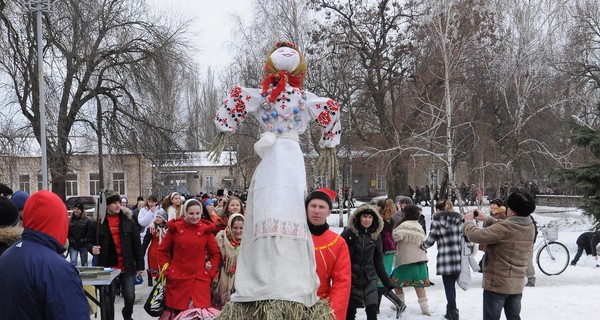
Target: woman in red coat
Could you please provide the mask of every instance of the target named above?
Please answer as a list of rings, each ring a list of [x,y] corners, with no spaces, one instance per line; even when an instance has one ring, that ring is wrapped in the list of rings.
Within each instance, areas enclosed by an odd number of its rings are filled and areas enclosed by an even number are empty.
[[[220,264],[220,252],[216,241],[212,233],[214,225],[201,220],[204,208],[198,200],[190,199],[183,205],[184,218],[168,222],[168,231],[159,247],[158,254],[158,259],[161,266],[168,262],[169,265],[165,272],[166,282],[166,303],[167,309],[159,319],[172,319],[181,312],[188,309],[202,309],[211,307],[211,282],[215,277],[218,271],[217,267],[207,268],[207,259],[213,267]]]

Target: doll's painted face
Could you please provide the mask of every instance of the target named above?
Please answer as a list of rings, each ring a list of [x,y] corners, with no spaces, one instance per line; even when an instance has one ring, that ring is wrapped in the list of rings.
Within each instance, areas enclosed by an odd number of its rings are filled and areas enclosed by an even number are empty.
[[[292,72],[293,70],[297,68],[300,63],[300,57],[299,53],[295,49],[287,47],[280,47],[273,52],[270,56],[271,60],[273,64],[277,70],[283,70],[288,72]]]

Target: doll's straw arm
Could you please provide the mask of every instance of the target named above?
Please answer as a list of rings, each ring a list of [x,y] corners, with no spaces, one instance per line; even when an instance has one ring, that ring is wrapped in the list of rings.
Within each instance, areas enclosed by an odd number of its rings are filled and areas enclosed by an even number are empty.
[[[207,158],[211,161],[216,163],[220,161],[221,153],[223,152],[226,142],[226,134],[222,132],[219,132],[209,147],[208,150]]]

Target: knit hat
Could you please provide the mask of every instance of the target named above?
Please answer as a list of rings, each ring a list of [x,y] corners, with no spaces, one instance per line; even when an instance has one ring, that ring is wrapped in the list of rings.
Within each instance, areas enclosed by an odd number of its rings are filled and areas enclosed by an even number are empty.
[[[121,197],[120,196],[116,191],[112,190],[106,190],[105,193],[106,203],[107,205],[112,203],[115,202],[119,202],[121,201]]]
[[[81,210],[83,213],[84,209],[84,205],[81,203],[76,203],[73,208],[77,208]]]
[[[162,209],[161,209],[156,213],[156,217],[161,216],[159,217],[163,217],[162,218],[166,223],[168,220],[168,216],[166,212]]]
[[[308,194],[308,195],[305,201],[305,208],[307,208],[311,200],[318,199],[323,200],[328,203],[329,209],[333,209],[333,204],[332,200],[335,199],[336,193],[335,191],[327,188],[319,188]]]
[[[205,206],[207,206],[211,204],[213,204],[214,206],[215,200],[213,199],[207,198],[209,199],[206,199],[203,201]]]
[[[25,205],[23,212],[23,227],[41,232],[51,236],[55,239],[62,245],[66,244],[69,223],[67,209],[63,201],[55,194],[47,190],[43,190],[37,192],[30,196]]]
[[[122,197],[120,201],[121,202],[129,203],[128,202],[128,201],[126,197]]]
[[[7,227],[15,225],[19,218],[19,210],[13,202],[9,199],[5,197],[0,197],[0,228]]]
[[[29,197],[29,195],[27,192],[23,191],[17,191],[12,195],[11,199],[18,209],[22,211],[25,205],[25,203]]]

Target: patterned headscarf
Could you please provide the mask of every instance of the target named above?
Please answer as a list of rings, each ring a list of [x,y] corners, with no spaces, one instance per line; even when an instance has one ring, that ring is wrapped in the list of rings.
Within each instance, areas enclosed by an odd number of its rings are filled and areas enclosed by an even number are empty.
[[[242,219],[242,223],[244,220],[244,216],[238,213],[237,213],[235,214],[234,214],[229,217],[228,224],[225,230],[226,235],[229,242],[230,242],[231,246],[235,248],[239,246],[241,242],[241,239],[239,239],[233,234],[232,229],[232,225],[234,221],[234,218],[240,217]]]

